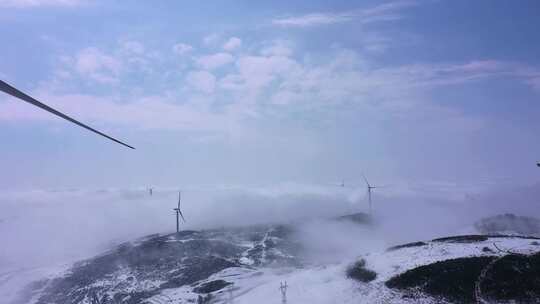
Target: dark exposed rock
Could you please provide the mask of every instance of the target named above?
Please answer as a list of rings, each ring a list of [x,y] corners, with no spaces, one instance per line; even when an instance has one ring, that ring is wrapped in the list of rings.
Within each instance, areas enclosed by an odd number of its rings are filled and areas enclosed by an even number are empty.
[[[482,252],[489,253],[495,252],[490,248],[488,247],[483,247],[482,250]]]
[[[453,236],[441,238],[433,239],[432,242],[458,243],[476,243],[480,242],[485,241],[492,238],[509,238],[532,239],[540,239],[540,238],[532,236],[510,235],[499,234],[489,235],[465,235]]]
[[[485,241],[490,237],[486,235],[462,235],[460,236],[455,236],[440,238],[434,239],[431,241],[435,242],[439,242],[458,243],[474,243],[478,242]]]
[[[361,259],[349,267],[346,272],[348,278],[354,279],[358,281],[366,283],[372,281],[376,278],[377,274],[373,271],[366,268],[365,269],[366,264],[364,260],[362,259]]]
[[[472,257],[447,260],[421,266],[407,271],[392,278],[385,283],[387,287],[391,288],[400,289],[410,296],[414,296],[417,292],[422,292],[437,298],[443,298],[448,301],[455,303],[470,303],[474,302],[474,291],[475,283],[483,268],[487,266],[495,257],[483,256],[485,257]]]
[[[373,222],[372,218],[369,214],[363,213],[356,213],[354,214],[346,215],[335,218],[336,220],[341,221],[347,221],[352,222],[358,224],[366,225],[370,225],[374,223]]]
[[[182,269],[180,273],[163,284],[159,286],[160,289],[173,288],[191,284],[201,280],[205,279],[211,275],[229,267],[239,266],[238,265],[221,258],[211,257],[200,258],[196,257],[194,258],[189,258],[185,261]]]
[[[492,302],[536,303],[540,303],[540,252],[530,256],[522,255],[510,254],[496,261],[486,274],[484,279],[480,285],[482,292],[482,297]]]
[[[194,292],[202,294],[205,294],[220,290],[232,284],[232,283],[222,280],[215,280],[208,282],[204,283],[197,287],[193,289]]]
[[[405,244],[393,246],[388,248],[387,251],[394,251],[399,249],[406,248],[417,247],[427,245],[427,243],[419,241],[420,242],[413,242]]]

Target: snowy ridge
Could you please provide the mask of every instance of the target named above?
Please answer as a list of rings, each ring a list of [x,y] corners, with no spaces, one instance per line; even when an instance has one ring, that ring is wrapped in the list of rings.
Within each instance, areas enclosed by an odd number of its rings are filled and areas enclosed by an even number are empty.
[[[460,258],[489,257],[492,267],[509,255],[529,256],[540,251],[540,239],[529,237],[493,235],[471,235],[448,237],[396,246],[332,262],[320,263],[304,260],[305,249],[297,238],[295,225],[262,225],[257,226],[199,231],[183,231],[177,234],[153,235],[123,244],[99,256],[76,264],[67,272],[27,288],[27,295],[12,303],[65,303],[82,304],[151,303],[155,304],[206,303],[281,303],[280,283],[286,281],[288,285],[287,296],[289,303],[344,303],[462,303],[420,292],[412,293],[389,286],[388,282],[417,269],[446,261],[460,264]],[[365,268],[376,274],[375,278],[360,282],[347,275],[352,265],[361,260]],[[477,275],[478,289],[491,282],[483,282],[489,269]]]
[[[540,245],[535,243],[540,243],[536,238],[532,238],[512,236],[457,236],[457,241],[440,239],[424,242],[423,245],[401,248],[397,250],[388,250],[382,253],[374,254],[369,254],[363,257],[366,261],[369,268],[379,273],[376,281],[385,281],[400,273],[413,268],[443,260],[453,259],[463,257],[486,256],[500,256],[508,254],[507,252],[501,252],[497,248],[523,254],[531,254],[540,251]],[[467,237],[469,241],[465,239],[460,240],[460,237]],[[488,252],[485,248],[489,248]]]

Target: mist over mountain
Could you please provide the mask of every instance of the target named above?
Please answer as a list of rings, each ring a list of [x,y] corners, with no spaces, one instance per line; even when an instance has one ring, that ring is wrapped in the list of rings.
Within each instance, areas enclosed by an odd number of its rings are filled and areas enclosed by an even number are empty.
[[[475,223],[474,226],[480,233],[487,234],[510,234],[540,237],[540,219],[534,217],[524,216],[519,216],[508,213],[485,218],[484,218]]]
[[[177,233],[161,235],[156,234],[118,245],[95,257],[84,260],[30,283],[12,295],[9,304],[39,303],[199,303],[273,303],[281,298],[275,287],[287,282],[288,300],[315,303],[355,303],[359,302],[380,303],[469,303],[479,300],[495,303],[517,300],[523,303],[535,303],[540,300],[540,238],[521,236],[504,236],[473,235],[453,236],[387,247],[377,236],[376,225],[367,214],[356,213],[332,218],[313,218],[283,223],[201,230],[184,230]],[[2,274],[2,278],[9,282],[9,274]]]
[[[198,301],[199,296],[213,298],[216,303],[228,301],[230,289],[236,301],[251,301],[258,293],[268,289],[269,298],[279,297],[275,288],[281,279],[297,285],[314,284],[302,292],[291,287],[290,292],[315,303],[328,303],[332,298],[322,297],[318,302],[310,296],[329,275],[334,286],[324,290],[332,295],[337,289],[356,298],[357,283],[347,275],[348,269],[358,261],[364,260],[368,271],[374,271],[379,279],[365,286],[390,279],[379,266],[392,264],[383,256],[377,263],[369,258],[385,253],[386,248],[414,241],[414,246],[403,246],[403,256],[411,257],[406,248],[416,248],[416,260],[427,258],[434,251],[448,251],[446,247],[433,247],[445,243],[424,241],[455,234],[474,223],[497,229],[479,233],[494,234],[509,233],[507,227],[530,227],[522,223],[537,222],[529,218],[504,214],[479,220],[476,216],[490,201],[483,202],[481,197],[493,197],[489,192],[479,192],[472,203],[467,196],[444,200],[444,192],[438,195],[416,193],[413,200],[408,194],[389,191],[373,196],[375,217],[354,211],[368,211],[368,205],[362,190],[337,187],[293,184],[276,187],[242,188],[238,187],[194,188],[184,190],[182,208],[187,220],[180,234],[170,234],[175,225],[174,212],[178,194],[175,188],[155,187],[151,196],[146,188],[131,189],[39,191],[4,194],[2,206],[6,212],[1,231],[2,242],[12,244],[2,251],[1,294],[12,303],[84,303],[98,300],[104,303],[159,303],[171,301]],[[457,242],[462,246],[455,258],[467,258],[476,252],[468,247],[478,248],[477,240],[492,251],[480,251],[482,255],[503,254],[486,239],[473,238],[474,242]],[[390,296],[384,292],[369,294],[374,304]],[[514,239],[534,252],[536,240]],[[418,297],[430,300],[429,292],[410,298],[413,304]],[[424,260],[433,262],[444,261],[451,257],[443,254],[439,258]],[[514,248],[514,241],[509,238],[507,248]],[[393,274],[414,269],[410,265]],[[502,239],[492,239],[500,249]],[[304,281],[306,275],[316,281]],[[246,292],[254,287],[257,293]],[[76,226],[77,230],[66,228]]]

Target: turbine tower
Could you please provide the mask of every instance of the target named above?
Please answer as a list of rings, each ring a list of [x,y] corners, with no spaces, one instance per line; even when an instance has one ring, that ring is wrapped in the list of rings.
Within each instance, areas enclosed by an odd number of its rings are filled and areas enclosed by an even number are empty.
[[[176,231],[178,234],[179,230],[179,217],[180,215],[182,219],[185,224],[185,218],[184,218],[182,213],[180,209],[181,195],[181,191],[179,191],[178,205],[177,208],[172,209],[176,212]]]
[[[378,186],[373,186],[370,184],[364,174],[363,177],[367,187],[367,191],[369,204],[369,213],[371,216],[372,212],[372,189],[381,188]]]

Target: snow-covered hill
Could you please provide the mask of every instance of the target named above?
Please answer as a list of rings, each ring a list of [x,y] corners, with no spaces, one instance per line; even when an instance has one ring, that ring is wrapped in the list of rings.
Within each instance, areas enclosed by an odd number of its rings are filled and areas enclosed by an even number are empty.
[[[333,254],[340,259],[314,259],[311,247],[302,236],[303,223],[278,224],[196,231],[183,231],[177,234],[155,235],[123,244],[99,256],[76,264],[61,275],[30,284],[14,303],[86,303],[91,304],[126,303],[281,303],[280,283],[287,282],[288,288],[286,294],[288,303],[467,303],[484,300],[489,304],[514,299],[526,303],[539,303],[540,296],[540,240],[529,237],[472,235],[444,238],[401,245],[350,256],[341,254],[342,248],[328,237],[325,254]],[[366,226],[365,216],[352,216],[329,220],[338,224]],[[350,247],[363,241],[347,234]],[[315,225],[320,229],[317,233],[325,236],[329,226]]]

